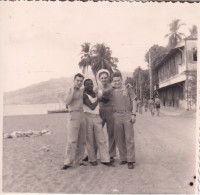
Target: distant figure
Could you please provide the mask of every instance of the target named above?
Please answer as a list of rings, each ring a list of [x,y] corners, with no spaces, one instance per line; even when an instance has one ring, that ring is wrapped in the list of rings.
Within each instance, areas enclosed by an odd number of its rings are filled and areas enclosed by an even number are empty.
[[[143,99],[143,103],[145,111],[146,113],[148,109],[148,99],[146,97]]]
[[[158,117],[160,113],[160,100],[157,95],[155,99],[155,104],[157,115]]]
[[[154,116],[154,113],[155,103],[152,97],[148,102],[149,108],[150,111],[152,116]]]
[[[137,102],[138,111],[141,115],[142,113],[142,100],[139,98]]]
[[[136,97],[135,99],[136,103],[136,112],[138,112],[138,100],[139,100],[137,96]]]

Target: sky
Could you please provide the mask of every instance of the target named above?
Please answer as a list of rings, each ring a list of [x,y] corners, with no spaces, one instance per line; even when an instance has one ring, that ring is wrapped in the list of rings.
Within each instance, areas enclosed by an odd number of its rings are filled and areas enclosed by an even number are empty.
[[[163,36],[169,32],[169,24],[174,19],[180,19],[185,24],[179,30],[189,36],[189,30],[194,24],[199,26],[200,10],[200,5],[192,3],[142,3],[136,2],[132,3],[124,2],[119,3],[99,2],[98,3],[90,2],[85,3],[81,2],[29,2],[17,1],[15,2],[1,2],[0,7],[0,63],[2,90],[6,92],[22,88],[27,86],[54,78],[67,77],[71,76],[81,71],[77,65],[80,60],[81,44],[88,42],[92,44],[100,43],[104,43],[111,48],[113,56],[119,58],[118,68],[124,72],[132,72],[139,66],[144,69],[147,69],[147,65],[144,60],[144,56],[148,49],[155,44],[166,46],[169,40]]]

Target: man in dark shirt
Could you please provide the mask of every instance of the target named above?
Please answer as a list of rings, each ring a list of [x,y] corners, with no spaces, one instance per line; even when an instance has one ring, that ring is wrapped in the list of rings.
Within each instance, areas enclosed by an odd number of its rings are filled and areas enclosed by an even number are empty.
[[[109,153],[111,161],[114,161],[114,157],[116,156],[116,146],[114,136],[114,122],[113,113],[112,98],[111,100],[108,96],[107,99],[102,98],[102,95],[103,93],[108,92],[112,89],[112,86],[110,80],[110,75],[109,71],[105,69],[100,69],[97,74],[97,78],[99,79],[100,83],[97,90],[98,96],[99,97],[101,97],[100,100],[99,107],[100,105],[100,115],[102,119],[103,125],[103,127],[106,123],[107,132],[108,136],[109,148]]]

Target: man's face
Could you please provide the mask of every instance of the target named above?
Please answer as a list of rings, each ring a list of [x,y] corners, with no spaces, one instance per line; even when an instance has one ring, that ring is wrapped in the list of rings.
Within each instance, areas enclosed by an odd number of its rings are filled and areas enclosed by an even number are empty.
[[[120,77],[114,77],[113,79],[113,83],[115,88],[118,89],[122,87],[122,78]]]
[[[74,80],[74,87],[79,89],[79,87],[80,89],[83,83],[84,78],[83,77],[79,77],[77,76]]]
[[[102,84],[108,84],[109,82],[109,77],[107,73],[104,73],[99,76],[101,77],[99,77]]]
[[[92,80],[89,80],[85,82],[85,90],[87,91],[91,91],[89,92],[93,91],[93,84]]]

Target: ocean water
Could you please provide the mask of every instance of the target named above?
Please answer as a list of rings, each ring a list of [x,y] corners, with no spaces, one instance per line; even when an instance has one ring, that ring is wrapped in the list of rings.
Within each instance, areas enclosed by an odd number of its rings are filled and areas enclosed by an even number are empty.
[[[47,114],[48,110],[55,110],[61,108],[59,104],[57,103],[50,103],[48,104],[40,104],[22,105],[3,105],[3,116],[21,115],[45,114]],[[64,108],[63,106],[62,108]]]

